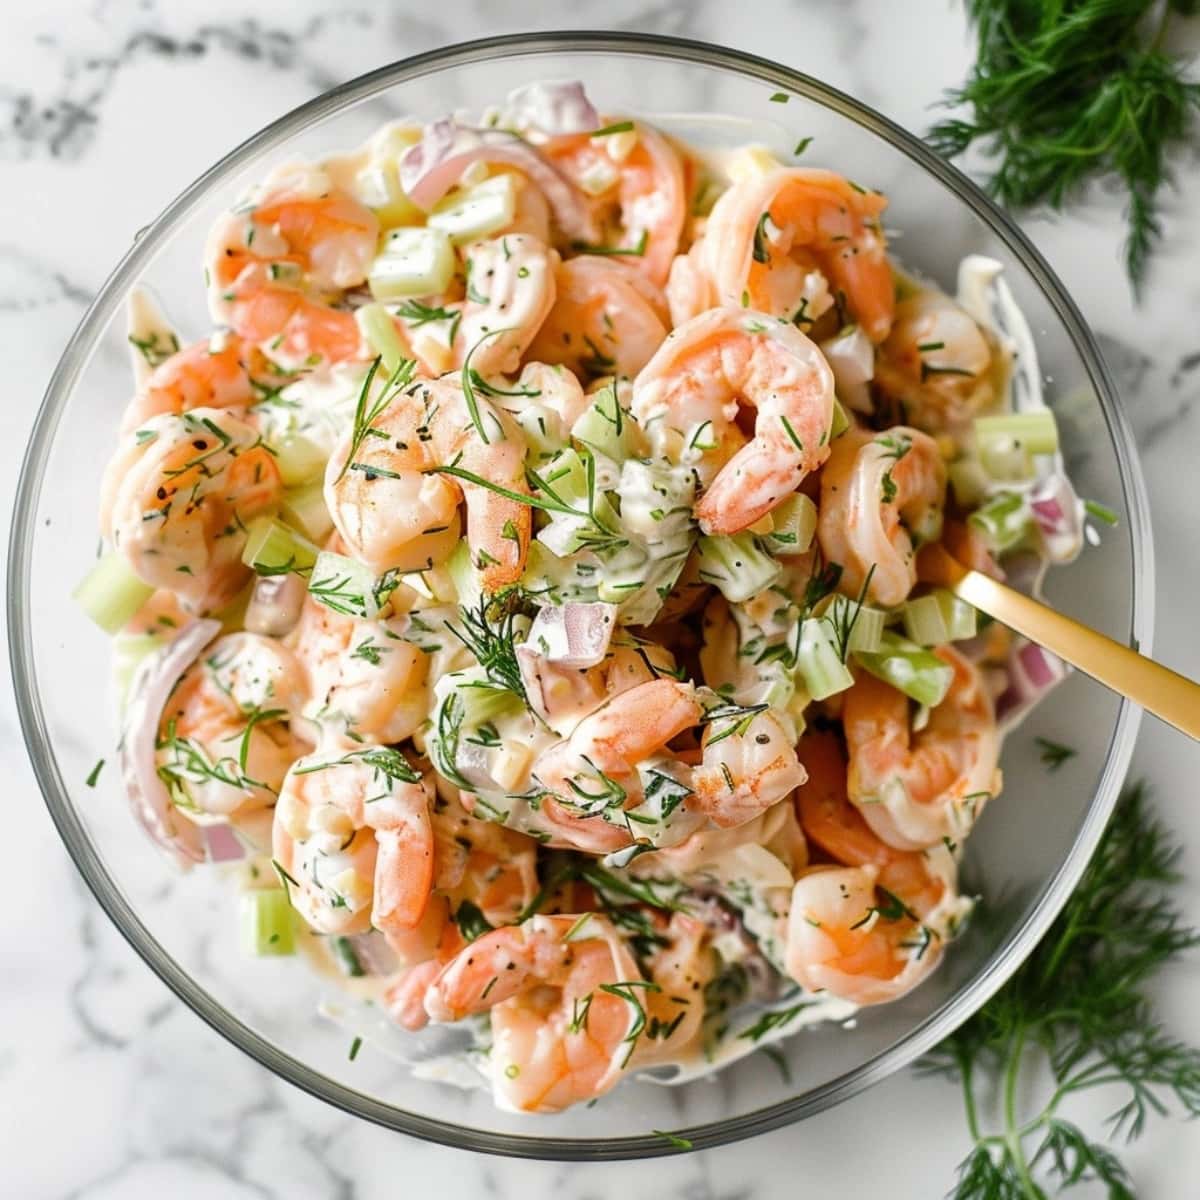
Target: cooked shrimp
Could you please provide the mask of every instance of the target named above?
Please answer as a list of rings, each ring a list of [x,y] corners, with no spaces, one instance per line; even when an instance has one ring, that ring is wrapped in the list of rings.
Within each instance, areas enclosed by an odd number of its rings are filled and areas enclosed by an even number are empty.
[[[318,726],[335,727],[339,734],[371,742],[394,744],[410,737],[426,718],[428,706],[426,683],[428,656],[400,637],[395,620],[364,620],[338,614],[310,598],[305,601],[300,620],[289,640],[307,675],[309,701],[304,714]]]
[[[127,436],[107,468],[102,486],[100,523],[102,533],[113,541],[137,575],[150,585],[171,590],[189,611],[200,613],[218,610],[233,599],[249,578],[250,570],[240,561],[246,538],[245,526],[255,517],[274,508],[283,490],[274,459],[251,426],[227,410],[199,408],[179,414],[166,413],[153,417]]]
[[[696,803],[717,827],[726,828],[743,824],[786,797],[806,779],[805,769],[798,761],[791,736],[778,717],[771,710],[754,714],[744,730],[738,728],[739,720],[710,721],[705,732],[702,764],[693,772],[692,781]]]
[[[954,669],[946,699],[930,712],[927,725],[915,734],[910,727],[907,697],[887,684],[863,673],[845,695],[843,721],[849,754],[848,795],[877,836],[899,849],[921,849],[947,838],[958,841],[966,835],[988,799],[999,791],[999,738],[992,704],[979,670],[953,648],[944,645],[933,652]]]
[[[313,929],[326,934],[364,933],[372,925],[386,933],[413,929],[422,918],[431,892],[435,845],[428,811],[433,788],[397,751],[381,748],[323,751],[299,759],[287,774],[276,805],[272,844],[274,857],[286,874],[292,903]]]
[[[364,356],[364,344],[352,312],[329,308],[328,300],[364,282],[376,249],[380,226],[374,214],[347,192],[334,187],[327,173],[314,166],[294,166],[277,171],[244,205],[220,219],[211,232],[205,257],[212,319],[229,327],[285,367],[311,366],[314,360],[336,361]]]
[[[971,904],[957,894],[956,843],[939,843],[919,851],[898,850],[879,839],[847,796],[847,763],[836,733],[810,730],[802,738],[797,751],[809,775],[807,782],[796,792],[796,806],[804,836],[841,865],[878,868],[877,885],[896,898],[941,938],[953,937]]]
[[[638,771],[639,764],[662,750],[672,738],[697,724],[704,712],[690,685],[657,678],[625,692],[618,703],[610,701],[580,722],[570,735],[541,755],[534,766],[534,777],[548,794],[540,801],[543,818],[569,843],[594,853],[605,853],[630,845],[634,840],[621,814],[644,800],[644,787]]]
[[[888,202],[880,193],[866,191],[829,170],[789,168],[749,176],[734,183],[715,204],[704,232],[704,260],[721,304],[746,306],[808,327],[842,295],[849,318],[861,325],[874,343],[882,342],[893,325],[894,285],[879,216]]]
[[[555,137],[539,148],[588,194],[594,196],[595,215],[607,234],[602,240],[606,248],[622,253],[659,288],[665,284],[688,215],[684,163],[673,145],[661,133],[638,121],[631,132],[597,139],[586,134]]]
[[[252,382],[250,366],[256,352],[234,335],[217,335],[174,353],[154,368],[125,411],[121,427],[123,434],[136,429],[147,420],[162,413],[180,413],[199,408],[215,409],[242,408],[253,404],[258,397]]]
[[[822,473],[817,535],[826,560],[842,565],[841,589],[856,596],[870,573],[868,599],[889,608],[904,601],[917,580],[916,548],[940,535],[947,474],[935,440],[915,429],[899,425],[874,435],[851,430],[835,441],[830,458]]]
[[[634,1048],[630,1065],[639,1068],[682,1057],[698,1037],[705,1015],[705,988],[715,972],[708,926],[693,916],[680,912],[673,913],[668,921],[660,911],[648,910],[647,917],[659,942],[648,960],[648,973],[656,989],[640,989],[646,993],[639,998],[646,1013],[647,1029]]]
[[[934,289],[924,288],[897,303],[894,326],[877,354],[874,379],[885,396],[898,405],[903,419],[931,433],[960,429],[977,413],[993,404],[1002,387],[1007,364],[993,337],[950,297]]]
[[[529,349],[530,358],[547,363],[564,364],[582,379],[614,374],[631,379],[642,369],[667,336],[669,319],[664,298],[658,287],[636,268],[611,258],[585,255],[563,261],[556,271],[556,301]]]
[[[420,382],[396,394],[372,427],[387,436],[363,438],[357,448],[349,432],[331,456],[325,475],[325,496],[332,520],[353,554],[378,570],[402,564],[418,553],[434,563],[448,555],[458,540],[458,503],[466,500],[467,538],[485,587],[492,591],[513,583],[523,571],[531,529],[531,508],[480,484],[435,472],[440,465],[451,465],[509,491],[528,493],[524,470],[526,441],[510,415],[473,390],[479,426],[467,403],[461,376],[453,373],[430,383]]]
[[[491,1009],[492,1045],[488,1063],[496,1104],[520,1112],[555,1112],[606,1093],[618,1082],[646,1024],[643,996],[648,987],[632,954],[607,917],[589,913],[578,915],[535,916],[522,925],[493,930],[463,948],[437,976],[425,997],[427,1012],[435,1021],[451,1021]]]
[[[883,1003],[901,997],[925,979],[941,961],[944,942],[906,910],[902,904],[877,889],[878,868],[870,865],[862,867],[814,867],[803,874],[794,886],[787,924],[785,963],[789,975],[802,986],[862,1005]]]
[[[672,326],[677,327],[711,308],[718,306],[719,302],[715,287],[706,269],[705,258],[706,249],[704,240],[700,237],[686,254],[677,255],[672,264],[665,290]]]
[[[455,366],[464,367],[469,357],[471,368],[482,375],[513,374],[555,302],[555,269],[559,256],[544,243],[526,234],[511,234],[470,245],[466,252],[467,292],[454,342]]]
[[[160,718],[157,751],[158,770],[180,806],[214,815],[229,816],[272,805],[289,767],[309,746],[290,727],[303,702],[304,680],[300,666],[289,651],[275,640],[250,633],[236,633],[220,638],[188,669],[172,692]]]
[[[750,526],[794,491],[808,472],[819,468],[828,456],[834,397],[833,375],[817,347],[797,329],[767,316],[736,307],[708,311],[675,330],[639,375],[633,389],[632,410],[657,451],[675,460],[697,458],[696,466],[708,486],[694,512],[706,533],[730,534]],[[740,402],[756,409],[754,437],[725,460],[731,437],[742,440],[736,422]]]

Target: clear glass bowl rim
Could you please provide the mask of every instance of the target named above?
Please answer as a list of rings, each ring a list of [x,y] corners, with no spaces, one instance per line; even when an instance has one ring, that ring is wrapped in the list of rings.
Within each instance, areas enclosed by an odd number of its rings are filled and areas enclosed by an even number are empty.
[[[445,68],[517,55],[522,58],[559,52],[624,54],[725,68],[821,104],[879,136],[935,177],[994,232],[1035,279],[1067,331],[1095,389],[1116,454],[1129,521],[1133,564],[1130,638],[1148,652],[1153,626],[1153,554],[1148,504],[1133,439],[1093,334],[1060,281],[1030,241],[979,187],[900,126],[825,83],[761,57],[692,40],[637,33],[564,31],[500,36],[452,45],[404,59],[353,79],[296,108],[249,138],[203,174],[140,233],[86,312],[55,369],[37,417],[19,478],[8,561],[8,630],[13,679],[22,731],[38,782],[61,838],[98,902],[129,943],[168,987],[211,1027],[275,1074],[349,1113],[402,1132],[453,1147],[533,1159],[602,1161],[678,1153],[679,1147],[655,1133],[621,1138],[560,1138],[465,1129],[396,1108],[332,1080],[277,1047],[227,1012],[173,960],[142,924],[97,856],[74,810],[49,739],[37,685],[30,622],[30,567],[37,501],[56,428],[90,352],[145,263],[213,186],[261,151],[275,147],[310,124],[393,86]],[[781,1127],[841,1102],[921,1056],[972,1015],[1009,977],[1040,939],[1077,883],[1118,798],[1132,752],[1141,711],[1126,700],[1121,704],[1096,791],[1071,851],[1036,900],[1026,920],[980,974],[898,1042],[845,1075],[798,1096],[727,1120],[672,1132],[696,1149],[710,1148]]]

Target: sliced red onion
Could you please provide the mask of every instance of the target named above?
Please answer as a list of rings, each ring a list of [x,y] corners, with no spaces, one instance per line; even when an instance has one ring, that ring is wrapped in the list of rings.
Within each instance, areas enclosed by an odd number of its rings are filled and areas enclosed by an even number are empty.
[[[1037,483],[1029,495],[1030,506],[1043,538],[1047,553],[1052,562],[1060,563],[1074,559],[1083,547],[1083,505],[1079,500],[1069,479],[1061,472],[1057,472]]]
[[[447,116],[426,126],[421,140],[406,151],[399,162],[401,186],[412,202],[427,212],[460,180],[465,169],[475,161],[507,163],[519,169],[542,191],[560,228],[569,238],[595,242],[598,234],[585,198],[560,172],[531,145],[515,134],[499,130],[481,130],[461,125]]]
[[[506,123],[519,130],[532,129],[551,136],[594,132],[601,124],[598,112],[589,100],[580,81],[549,81],[531,83],[510,92],[504,109]]]
[[[1014,640],[1014,647],[1009,663],[1009,685],[996,702],[996,718],[1006,730],[1016,724],[1059,683],[1069,674],[1069,666],[1044,648],[1023,638]]]
[[[549,662],[569,668],[584,669],[601,663],[607,653],[616,624],[617,606],[602,602],[572,602],[557,606],[549,606],[539,609],[524,644]]]
[[[247,631],[259,634],[278,637],[288,633],[296,624],[299,619],[307,592],[305,581],[296,574],[288,573],[283,575],[261,576],[256,580],[243,622]]]
[[[236,861],[245,857],[245,848],[228,824],[218,824],[204,827],[203,832],[207,848],[207,859],[212,862],[223,862]]]
[[[856,325],[821,343],[820,347],[834,375],[838,397],[851,409],[858,412],[871,413],[873,409],[868,385],[874,374],[874,345],[861,327]]]
[[[188,626],[167,645],[144,658],[127,691],[131,699],[126,710],[118,756],[122,778],[134,816],[148,835],[182,869],[205,860],[206,843],[202,830],[184,816],[172,802],[166,787],[158,775],[155,749],[161,714],[177,681],[204,648],[221,630],[220,622],[204,618]]]

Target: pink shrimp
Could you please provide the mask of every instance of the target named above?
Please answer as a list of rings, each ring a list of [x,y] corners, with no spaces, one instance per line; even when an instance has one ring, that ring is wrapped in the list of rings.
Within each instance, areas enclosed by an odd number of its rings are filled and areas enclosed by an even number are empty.
[[[633,388],[632,411],[657,450],[676,460],[693,461],[708,487],[694,508],[704,533],[731,534],[747,528],[791,494],[808,473],[820,467],[828,456],[834,397],[833,375],[817,347],[797,329],[774,318],[740,308],[720,308],[704,313],[674,331],[639,375]],[[756,410],[754,437],[730,455],[730,447],[744,441],[735,421],[742,402]]]

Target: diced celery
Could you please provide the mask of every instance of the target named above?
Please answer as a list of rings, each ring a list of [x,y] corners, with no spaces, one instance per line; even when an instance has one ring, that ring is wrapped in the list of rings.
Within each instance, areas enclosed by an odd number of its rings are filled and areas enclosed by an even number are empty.
[[[389,231],[384,237],[382,247],[371,266],[368,278],[371,294],[379,301],[442,293],[447,287],[455,269],[455,256],[450,238],[441,230],[424,227],[402,227]]]
[[[407,356],[393,317],[382,304],[372,303],[360,307],[355,313],[355,318],[365,339],[373,351],[380,356],[384,370],[390,375]]]
[[[125,558],[119,551],[114,550],[106,553],[99,559],[73,592],[73,597],[95,624],[107,633],[115,634],[129,621],[153,593],[154,588],[144,582],[135,574]]]
[[[636,427],[631,416],[621,405],[618,398],[616,380],[596,393],[590,407],[576,420],[571,430],[571,436],[601,454],[619,463],[623,462],[635,452]]]
[[[318,556],[309,576],[309,595],[317,602],[341,614],[372,619],[376,617],[399,583],[399,576],[393,571],[378,579],[369,567],[349,557],[323,550]]]
[[[875,652],[879,648],[889,615],[886,611],[852,600],[845,596],[838,594],[831,597],[821,616],[836,629],[847,630],[846,645],[847,651]]]
[[[856,659],[864,669],[916,701],[933,708],[943,700],[953,679],[953,668],[928,650],[890,631],[886,631],[882,637],[880,652],[871,654],[859,653]]]
[[[830,433],[830,441],[839,437],[850,428],[851,423],[840,401],[835,399],[833,403],[833,409]]]
[[[257,956],[287,956],[295,953],[295,943],[291,904],[286,891],[282,887],[245,892],[241,898],[241,919],[243,944],[247,953]]]
[[[327,460],[327,453],[322,447],[301,433],[289,432],[272,445],[276,464],[285,488],[297,487],[311,482],[323,474]]]
[[[513,414],[516,422],[523,432],[530,449],[534,452],[535,461],[551,458],[562,449],[565,438],[556,437],[561,431],[561,421],[556,413],[536,399],[531,398],[521,405],[520,410]]]
[[[965,640],[975,637],[977,632],[977,610],[969,603],[946,589],[936,589],[934,593],[942,613],[949,641]]]
[[[520,581],[520,586],[524,592],[545,602],[562,603],[571,600],[598,600],[596,589],[596,569],[594,564],[570,558],[559,558],[541,543],[535,540],[530,543],[525,569]]]
[[[575,450],[568,448],[561,451],[539,473],[540,478],[548,485],[548,491],[566,504],[586,514],[588,502],[588,475],[584,462]]]
[[[320,552],[317,546],[287,526],[271,517],[260,517],[251,522],[247,529],[247,537],[242,557],[243,563],[263,575],[275,575],[288,573],[305,574],[312,568]]]
[[[313,542],[322,543],[334,528],[325,501],[323,483],[319,481],[305,486],[285,491],[282,498],[280,512],[288,524],[299,530]]]
[[[908,637],[917,644],[928,647],[942,645],[950,640],[942,609],[935,594],[927,595],[908,599],[902,606],[903,624]]]
[[[766,552],[753,534],[744,532],[730,536],[701,536],[697,541],[700,578],[716,586],[731,603],[740,603],[761,592],[778,578],[782,569],[779,563]]]
[[[974,426],[976,437],[981,446],[993,439],[1016,441],[1032,454],[1052,454],[1057,452],[1059,445],[1057,426],[1053,413],[1047,408],[1031,411],[975,418]]]
[[[825,618],[807,618],[802,623],[796,665],[804,681],[806,691],[813,700],[821,700],[846,690],[854,684],[853,676],[840,655],[832,623]]]
[[[1033,459],[1028,447],[1018,440],[1007,436],[994,436],[979,442],[980,463],[992,481],[1015,482],[1032,479],[1035,473]]]
[[[506,172],[487,179],[466,191],[448,197],[437,204],[427,218],[428,227],[445,233],[454,243],[466,243],[495,233],[513,223],[516,206],[516,187],[513,175]]]
[[[508,690],[484,684],[468,683],[457,688],[463,707],[463,724],[465,729],[476,729],[501,717],[524,711],[523,703],[518,695]]]
[[[780,504],[771,513],[773,528],[766,536],[766,544],[773,554],[785,556],[803,554],[809,550],[816,530],[817,518],[816,505],[809,497],[801,493],[795,493]]]
[[[947,465],[947,476],[957,502],[960,507],[968,509],[976,507],[985,501],[993,480],[977,458],[958,458]]]
[[[1025,498],[1020,493],[1002,492],[993,497],[968,517],[968,522],[981,533],[989,551],[995,554],[1001,553],[1016,546],[1029,535],[1032,525],[1032,515]]]
[[[469,546],[465,540],[459,543],[445,564],[455,588],[458,604],[464,608],[473,609],[477,606],[482,595],[482,589],[476,568],[472,560]]]

